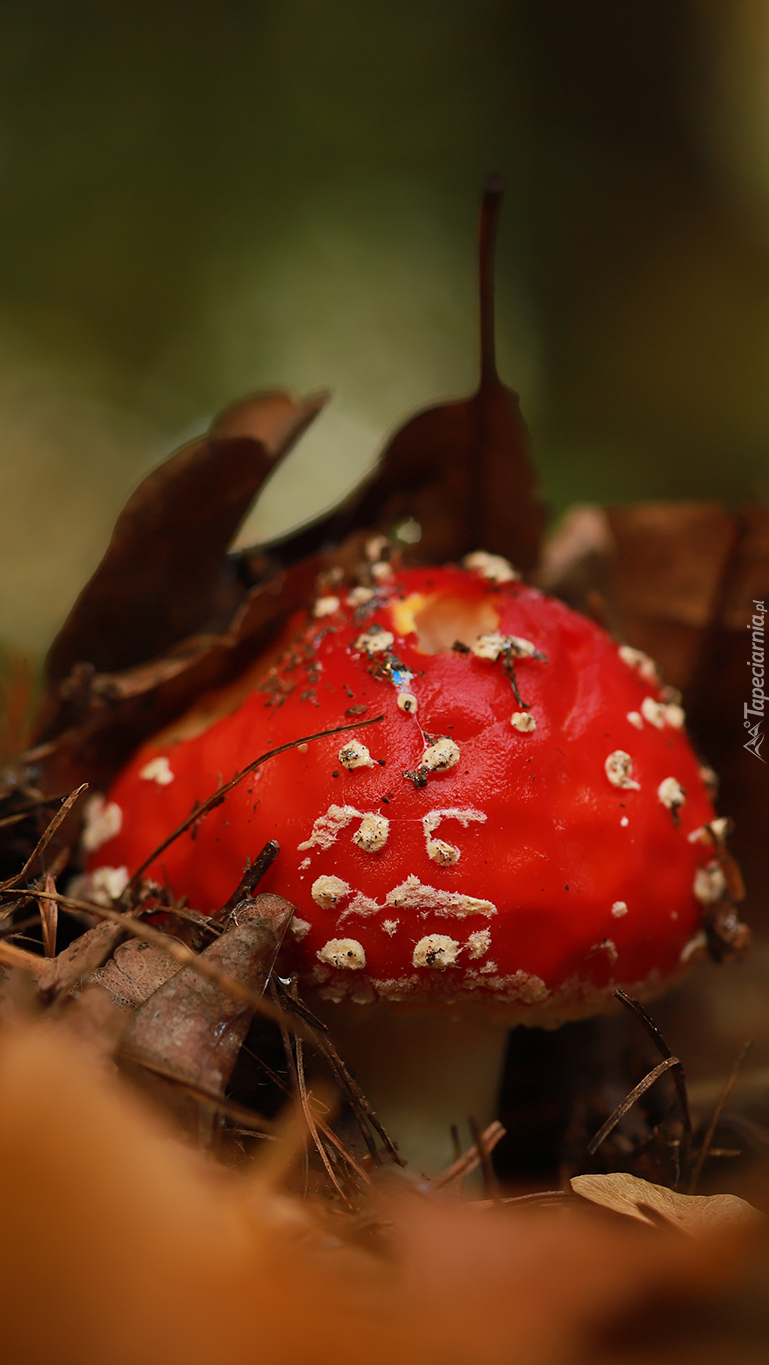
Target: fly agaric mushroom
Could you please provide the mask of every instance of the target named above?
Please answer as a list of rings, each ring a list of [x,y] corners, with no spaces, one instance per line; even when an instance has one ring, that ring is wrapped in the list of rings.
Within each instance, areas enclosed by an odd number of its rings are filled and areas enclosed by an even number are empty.
[[[508,1029],[522,1023],[549,1027],[610,1008],[617,985],[642,999],[656,995],[684,971],[700,942],[703,913],[726,898],[718,857],[720,829],[677,703],[665,699],[650,659],[616,643],[597,625],[521,581],[506,560],[479,553],[456,566],[402,570],[380,557],[355,580],[326,584],[311,609],[292,616],[275,651],[229,688],[206,697],[179,721],[144,744],[94,811],[85,835],[90,876],[126,880],[199,802],[256,756],[293,739],[356,718],[384,718],[357,733],[332,736],[282,753],[253,773],[198,825],[175,841],[146,871],[201,911],[217,911],[239,880],[246,861],[270,838],[283,850],[261,884],[296,904],[290,964],[326,1019],[405,1156],[432,1172],[450,1157],[449,1125],[473,1111],[481,1122],[492,1118]]]

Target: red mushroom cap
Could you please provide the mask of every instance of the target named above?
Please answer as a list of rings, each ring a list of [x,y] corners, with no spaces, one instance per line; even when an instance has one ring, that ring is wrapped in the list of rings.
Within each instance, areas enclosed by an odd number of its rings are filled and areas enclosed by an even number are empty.
[[[519,582],[504,560],[479,554],[458,566],[397,570],[375,563],[367,586],[336,585],[290,621],[280,649],[229,692],[206,698],[171,729],[144,744],[91,815],[85,837],[90,875],[114,890],[201,801],[263,751],[347,720],[384,715],[378,724],[290,750],[262,765],[191,831],[169,847],[147,872],[203,912],[219,910],[264,842],[276,838],[283,851],[261,884],[297,905],[292,953],[303,981],[328,999],[474,1002],[497,1005],[511,1021],[551,1024],[602,1008],[618,984],[648,998],[679,973],[699,942],[703,907],[724,895],[723,877],[714,853],[714,812],[677,703],[664,700],[652,662],[553,598]]]

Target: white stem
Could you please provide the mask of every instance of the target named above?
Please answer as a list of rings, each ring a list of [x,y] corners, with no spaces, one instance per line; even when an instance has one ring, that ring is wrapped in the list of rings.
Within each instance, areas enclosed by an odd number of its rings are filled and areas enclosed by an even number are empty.
[[[341,1054],[406,1163],[424,1175],[435,1176],[455,1159],[450,1126],[457,1125],[464,1149],[473,1142],[465,1119],[472,1113],[482,1129],[495,1118],[509,1028],[503,1022],[451,1017],[448,1011],[435,1016],[366,1006],[326,1007],[323,1014]]]

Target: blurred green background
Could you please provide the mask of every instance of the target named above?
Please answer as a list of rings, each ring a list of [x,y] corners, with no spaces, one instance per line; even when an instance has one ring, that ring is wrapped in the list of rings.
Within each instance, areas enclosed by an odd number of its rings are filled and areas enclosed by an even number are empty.
[[[721,496],[733,501],[768,490],[769,475],[769,0],[373,0],[208,0],[7,0],[0,17],[0,639],[36,655],[45,645],[102,551],[114,517],[139,476],[237,394],[264,386],[334,389],[336,401],[275,480],[247,529],[250,539],[276,534],[335,500],[368,469],[388,429],[413,407],[470,390],[475,378],[474,232],[478,191],[488,169],[502,170],[509,182],[499,259],[499,345],[503,377],[521,391],[548,500],[557,512],[573,500]]]

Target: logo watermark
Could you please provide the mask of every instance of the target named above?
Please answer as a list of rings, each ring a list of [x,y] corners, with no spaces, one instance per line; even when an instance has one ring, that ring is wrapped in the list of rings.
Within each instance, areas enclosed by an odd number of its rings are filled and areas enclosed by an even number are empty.
[[[766,694],[764,690],[765,672],[764,624],[766,612],[764,601],[753,600],[754,613],[747,627],[751,634],[751,654],[747,665],[752,669],[751,694],[751,701],[744,703],[744,727],[749,733],[749,738],[743,747],[754,755],[761,761],[766,762],[760,751],[765,736],[762,729],[765,716]]]

